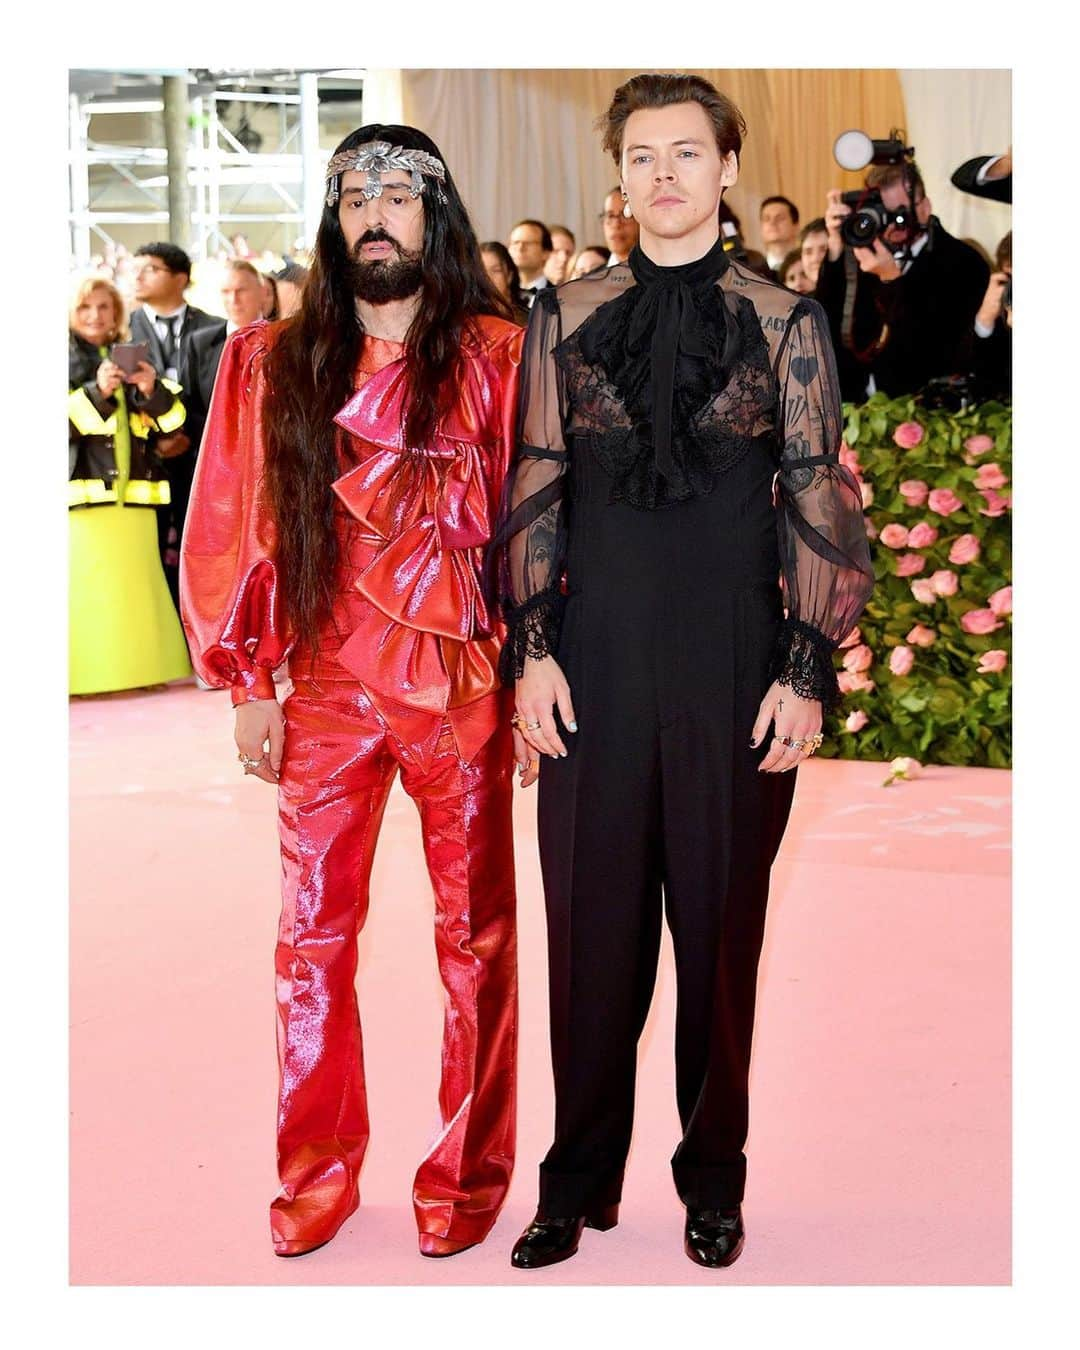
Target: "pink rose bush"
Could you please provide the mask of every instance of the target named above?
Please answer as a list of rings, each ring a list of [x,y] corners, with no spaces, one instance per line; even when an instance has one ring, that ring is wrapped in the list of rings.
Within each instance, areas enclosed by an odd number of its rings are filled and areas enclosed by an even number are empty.
[[[894,443],[902,449],[911,449],[917,446],[922,442],[924,435],[924,429],[919,423],[908,421],[900,424],[896,429],[893,435]]]
[[[1012,587],[1010,541],[1012,502],[1011,410],[1005,404],[987,403],[958,412],[928,407],[909,397],[890,399],[880,392],[858,407],[848,406],[839,459],[858,484],[877,582],[871,602],[839,644],[833,661],[845,705],[825,719],[822,755],[877,760],[889,765],[888,784],[918,777],[922,762],[1007,767],[1010,761]]]

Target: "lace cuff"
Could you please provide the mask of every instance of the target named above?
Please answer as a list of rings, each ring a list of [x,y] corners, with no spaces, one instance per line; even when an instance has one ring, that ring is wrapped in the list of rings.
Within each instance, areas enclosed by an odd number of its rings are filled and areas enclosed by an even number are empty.
[[[821,701],[823,713],[833,709],[840,703],[840,693],[833,657],[834,646],[819,630],[796,619],[787,618],[780,631],[769,674],[771,679],[789,687],[799,697]]]
[[[525,603],[508,611],[505,619],[508,630],[507,640],[500,655],[500,677],[505,685],[512,686],[515,680],[523,676],[526,657],[541,659],[556,652],[558,644],[565,599],[556,588],[546,588],[530,597]]]

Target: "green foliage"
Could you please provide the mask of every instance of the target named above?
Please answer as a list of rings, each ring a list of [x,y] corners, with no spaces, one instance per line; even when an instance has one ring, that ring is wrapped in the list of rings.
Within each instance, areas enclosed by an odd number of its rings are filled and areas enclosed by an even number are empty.
[[[960,619],[971,611],[988,609],[990,596],[1011,584],[1011,505],[995,516],[983,513],[1011,494],[1011,408],[990,402],[960,414],[923,408],[910,398],[891,400],[880,393],[861,406],[845,405],[844,458],[874,495],[866,511],[877,587],[859,624],[859,640],[872,651],[872,664],[862,674],[874,687],[846,692],[841,712],[827,720],[820,756],[880,760],[905,755],[930,763],[1008,767],[1011,761],[1011,614],[991,618],[1001,625],[988,634],[966,633]],[[922,522],[938,531],[936,540],[923,546],[886,547],[880,537],[890,524],[908,531]],[[941,511],[909,504],[899,486],[914,480],[951,492],[960,505],[934,498]],[[979,556],[968,562],[950,562],[950,552],[959,536],[975,535]],[[936,573],[955,575],[956,593],[916,596],[912,582],[925,592]],[[915,661],[908,675],[893,675],[888,660],[900,645],[909,648]],[[978,673],[979,660],[988,651],[1007,652],[1009,661],[1001,672]],[[919,443],[907,449],[893,439],[903,423],[916,423],[923,433]],[[907,639],[916,625],[934,632],[933,645],[921,646]],[[909,576],[896,575],[908,554],[922,559],[921,570]],[[847,731],[844,720],[860,709],[869,719],[859,731]],[[995,464],[1007,481],[994,489],[986,487]],[[852,652],[851,646],[836,653],[837,669]],[[938,590],[949,590],[950,577],[938,575]]]

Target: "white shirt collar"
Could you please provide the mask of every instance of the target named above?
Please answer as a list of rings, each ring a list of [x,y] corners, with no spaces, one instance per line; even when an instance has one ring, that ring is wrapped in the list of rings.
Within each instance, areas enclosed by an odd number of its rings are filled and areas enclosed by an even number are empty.
[[[159,321],[176,317],[182,317],[186,312],[188,306],[185,301],[179,308],[172,311],[158,311],[148,304],[144,302],[143,307],[151,321]]]

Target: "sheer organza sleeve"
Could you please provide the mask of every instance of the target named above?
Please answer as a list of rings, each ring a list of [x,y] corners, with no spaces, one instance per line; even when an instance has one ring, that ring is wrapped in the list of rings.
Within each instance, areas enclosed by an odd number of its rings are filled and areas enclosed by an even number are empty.
[[[838,376],[825,313],[816,301],[804,299],[794,309],[778,354],[776,370],[780,394],[782,445],[777,487],[778,533],[786,616],[771,674],[801,697],[820,700],[825,707],[834,707],[840,697],[832,653],[853,627],[868,600],[874,584],[860,490],[852,472],[839,463],[842,422]]]
[[[287,619],[275,558],[277,533],[267,498],[264,470],[266,436],[261,413],[264,388],[265,324],[233,334],[225,344],[199,453],[181,550],[180,589],[181,613],[195,670],[210,686],[230,686],[233,704],[276,697],[272,671],[286,659],[294,642]]]
[[[561,338],[560,307],[553,288],[542,288],[532,308],[522,356],[516,450],[504,488],[497,526],[489,559],[489,582],[508,629],[499,669],[507,684],[522,676],[527,656],[539,659],[556,651],[563,607],[562,580],[566,554],[566,505],[564,498],[568,454],[563,432],[564,409],[561,379],[553,353]]]

